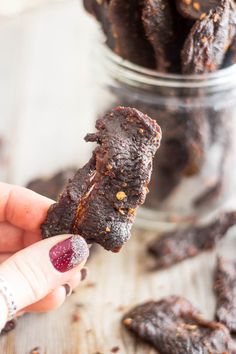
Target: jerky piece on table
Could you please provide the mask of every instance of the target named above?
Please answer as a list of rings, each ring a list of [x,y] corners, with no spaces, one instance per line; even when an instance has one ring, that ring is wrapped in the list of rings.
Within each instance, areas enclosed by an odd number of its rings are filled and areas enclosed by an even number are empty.
[[[58,196],[62,191],[65,185],[69,179],[73,177],[77,169],[73,168],[69,168],[64,170],[63,170],[48,178],[38,178],[31,181],[27,184],[26,188],[28,188],[34,191],[35,192],[54,200],[56,200]]]
[[[104,34],[105,34],[108,46],[112,49],[114,48],[114,39],[111,28],[111,23],[109,19],[109,6],[110,0],[83,0],[84,6],[87,11],[88,12],[94,16],[100,23],[102,27]]]
[[[154,52],[150,44],[146,38],[141,18],[142,7],[143,5],[143,0],[111,0],[109,7],[109,17],[112,24],[112,29],[113,35],[115,39],[115,52],[123,58],[141,66],[149,68],[155,68],[155,63]]]
[[[235,33],[232,27],[232,19],[235,10],[230,0],[222,0],[221,5],[214,10],[211,10],[205,18],[197,21],[192,28],[188,37],[185,43],[181,54],[182,58],[182,70],[184,74],[201,74],[215,71],[220,68],[224,60],[225,52],[231,43],[233,36]]]
[[[176,5],[179,12],[182,16],[193,20],[202,19],[206,17],[210,10],[215,10],[215,8],[221,4],[221,0],[176,0]]]
[[[144,202],[147,191],[147,186],[150,180],[152,167],[152,161],[155,153],[160,144],[161,132],[160,128],[156,122],[134,108],[117,107],[96,122],[97,133],[87,135],[86,141],[97,142],[100,146],[95,149],[90,162],[77,172],[74,178],[69,182],[57,203],[50,208],[45,222],[42,226],[43,237],[48,237],[60,234],[79,234],[85,238],[88,243],[97,242],[107,250],[118,251],[129,238],[137,207]]]
[[[236,333],[236,260],[226,260],[222,258],[218,258],[217,265],[215,270],[214,283],[214,288],[216,296],[216,319],[225,325],[232,333]]]
[[[174,25],[175,21],[174,15],[175,15],[172,3],[166,0],[144,0],[142,15],[143,23],[146,35],[152,45],[155,53],[156,65],[156,69],[161,72],[176,71],[177,63],[179,59],[177,43],[178,45],[178,37],[175,31]]]
[[[165,268],[197,255],[203,251],[213,249],[216,245],[226,234],[229,228],[236,224],[236,212],[228,212],[220,215],[215,221],[203,226],[190,226],[190,227],[169,232],[151,242],[147,251],[155,257],[155,269],[160,269]]]
[[[182,297],[176,296],[170,296],[156,302],[151,301],[137,306],[125,315],[123,319],[123,323],[125,327],[134,333],[137,338],[141,339],[155,347],[160,354],[221,354],[225,353],[232,354],[236,354],[236,349],[232,339],[228,330],[224,325],[216,322],[205,320],[200,313],[189,301]]]

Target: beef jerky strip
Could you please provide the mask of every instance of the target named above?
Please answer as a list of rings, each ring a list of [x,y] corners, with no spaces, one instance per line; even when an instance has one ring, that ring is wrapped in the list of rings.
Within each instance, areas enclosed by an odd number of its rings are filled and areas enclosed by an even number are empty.
[[[51,199],[56,200],[58,196],[63,189],[68,179],[73,177],[76,171],[74,168],[67,168],[69,169],[62,170],[48,178],[37,178],[29,182],[26,187],[34,191]]]
[[[204,226],[191,226],[185,229],[180,229],[169,232],[158,238],[151,243],[148,248],[148,252],[155,257],[156,264],[155,268],[158,269],[165,268],[197,255],[203,251],[213,249],[220,240],[225,236],[228,229],[236,223],[236,212],[228,212],[222,214],[214,221]]]
[[[97,242],[107,250],[118,251],[129,238],[137,207],[144,202],[147,191],[147,186],[150,180],[152,167],[152,159],[160,143],[161,131],[156,122],[134,108],[117,107],[96,122],[98,133],[86,135],[86,141],[96,142],[100,145],[94,150],[92,158],[88,164],[77,172],[74,178],[69,182],[57,203],[50,208],[45,222],[42,226],[42,232],[44,237],[67,233],[79,234],[85,238],[88,243]]]
[[[111,28],[111,24],[109,18],[109,6],[110,0],[83,0],[84,5],[85,9],[97,19],[100,23],[102,27],[104,34],[105,34],[108,46],[112,49],[114,49],[114,39]]]
[[[174,64],[174,69],[176,69],[176,65],[177,43],[177,36],[174,30],[174,14],[173,9],[170,2],[166,0],[144,0],[142,16],[143,23],[146,35],[153,47],[155,53],[156,65],[156,69],[161,72],[168,72]]]
[[[206,17],[210,10],[215,10],[215,8],[221,4],[221,0],[176,0],[176,5],[179,12],[182,16],[193,20],[202,19]]]
[[[226,51],[231,43],[233,34],[233,30],[231,26],[232,15],[231,11],[236,11],[232,8],[230,0],[222,0],[221,5],[214,10],[211,10],[207,16],[204,19],[196,21],[185,43],[181,54],[182,58],[182,70],[184,74],[201,74],[215,71],[220,68],[223,62]]]
[[[227,328],[222,324],[204,319],[199,311],[186,299],[178,296],[170,296],[156,302],[152,301],[139,305],[134,308],[124,316],[123,321],[124,326],[136,335],[135,336],[147,342],[157,349],[159,354],[227,354],[236,354],[235,346]]]
[[[123,58],[141,66],[149,68],[155,68],[155,61],[153,49],[148,41],[145,36],[144,30],[141,19],[141,13],[143,4],[143,0],[111,0],[109,7],[109,17],[112,24],[112,29],[113,35],[115,39],[115,52]]]
[[[225,325],[232,333],[236,333],[236,260],[226,260],[222,258],[218,258],[217,265],[215,270],[214,283],[214,288],[217,302],[216,307],[216,319]]]

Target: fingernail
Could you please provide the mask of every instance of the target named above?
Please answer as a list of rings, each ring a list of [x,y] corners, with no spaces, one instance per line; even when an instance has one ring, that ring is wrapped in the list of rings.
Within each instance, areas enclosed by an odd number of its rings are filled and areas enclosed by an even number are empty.
[[[71,288],[70,284],[67,283],[62,286],[65,288],[66,296],[69,297],[72,293],[72,286]]]
[[[60,242],[51,248],[49,253],[50,259],[55,269],[62,273],[68,271],[73,268],[80,264],[80,263],[88,258],[89,252],[87,244],[84,239],[80,236],[75,235]]]
[[[86,267],[84,268],[82,268],[80,272],[81,274],[81,279],[79,280],[83,281],[87,278],[88,270]]]

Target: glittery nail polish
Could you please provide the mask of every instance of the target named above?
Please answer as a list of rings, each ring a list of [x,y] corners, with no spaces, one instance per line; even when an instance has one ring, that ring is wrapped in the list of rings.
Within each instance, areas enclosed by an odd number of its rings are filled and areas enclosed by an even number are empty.
[[[52,247],[49,253],[50,259],[52,263],[56,270],[60,272],[66,272],[80,264],[80,263],[88,258],[89,252],[87,244],[81,236],[74,235],[67,239],[60,242]]]

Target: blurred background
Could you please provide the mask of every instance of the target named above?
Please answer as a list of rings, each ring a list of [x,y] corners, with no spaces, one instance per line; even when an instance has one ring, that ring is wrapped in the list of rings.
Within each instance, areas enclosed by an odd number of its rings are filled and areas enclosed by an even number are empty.
[[[96,28],[97,24],[86,14],[82,7],[81,1],[75,0],[58,1],[54,0],[13,0],[9,1],[0,1],[0,135],[0,180],[24,185],[32,178],[42,175],[46,175],[59,169],[72,165],[79,166],[86,161],[91,147],[82,140],[85,134],[94,129],[94,102],[97,90],[95,76],[91,69],[94,63],[93,58],[92,38],[97,35]]]

